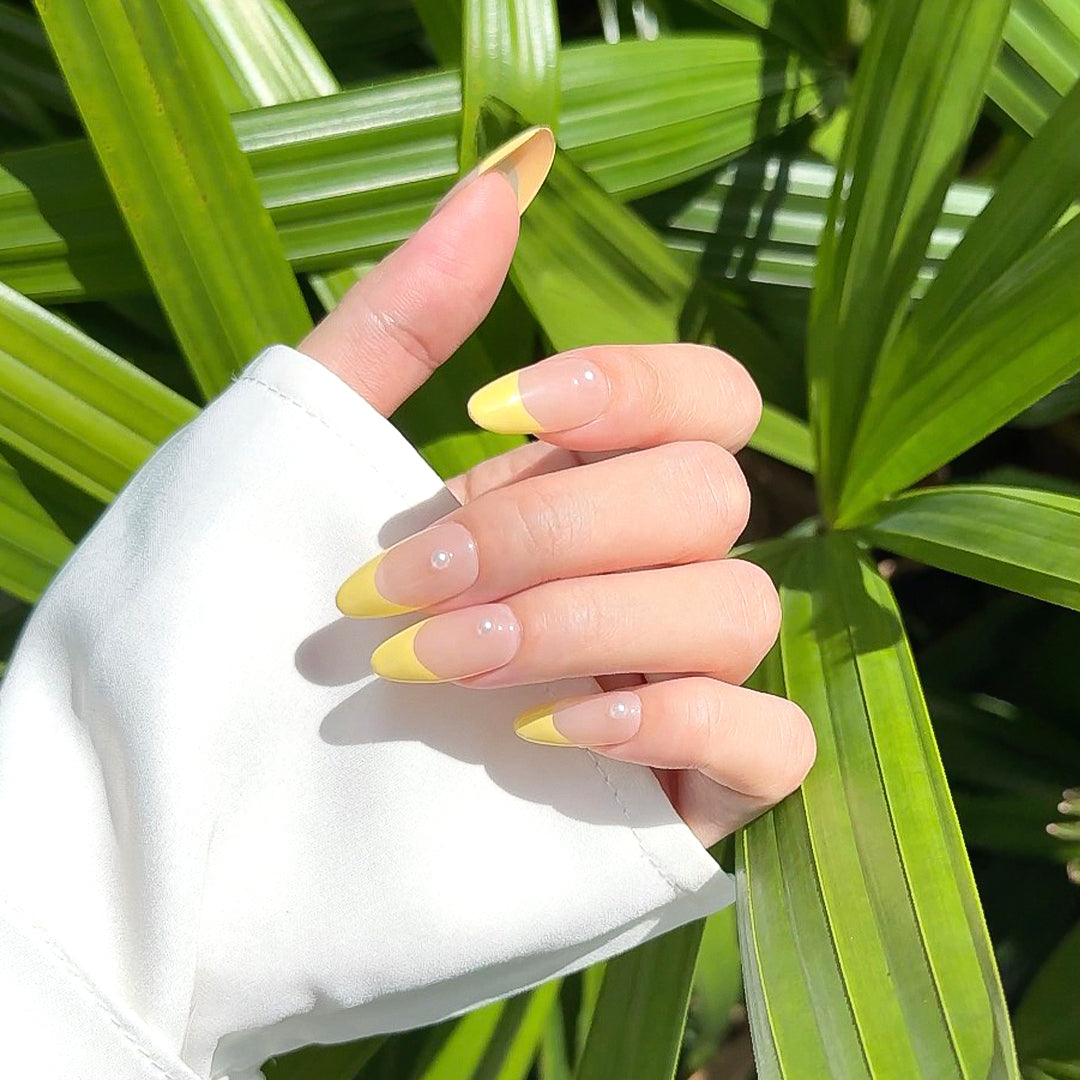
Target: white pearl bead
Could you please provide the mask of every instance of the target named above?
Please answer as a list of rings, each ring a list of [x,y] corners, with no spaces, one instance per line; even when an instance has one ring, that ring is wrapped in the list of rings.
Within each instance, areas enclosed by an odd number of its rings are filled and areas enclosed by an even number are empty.
[[[626,718],[630,710],[626,702],[618,701],[612,704],[609,710],[609,715],[614,719],[620,720]]]
[[[443,549],[438,549],[430,556],[430,563],[434,570],[442,570],[447,568],[450,564],[453,557],[452,553]]]
[[[496,628],[494,621],[490,619],[484,619],[479,624],[477,630],[478,634],[485,635],[493,632]]]

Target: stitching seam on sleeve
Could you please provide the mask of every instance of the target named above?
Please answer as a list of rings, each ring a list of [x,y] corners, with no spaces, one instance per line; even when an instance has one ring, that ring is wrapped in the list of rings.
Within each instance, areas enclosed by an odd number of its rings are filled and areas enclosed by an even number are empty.
[[[182,1072],[163,1064],[159,1057],[146,1048],[142,1042],[117,1013],[113,1005],[74,963],[63,948],[46,932],[32,921],[19,918],[7,902],[0,898],[0,913],[6,909],[6,920],[16,933],[20,933],[32,943],[37,942],[86,993],[97,1010],[116,1031],[122,1040],[164,1080],[184,1080],[195,1075],[180,1062]]]
[[[620,795],[616,786],[602,765],[596,754],[591,751],[586,751],[591,762],[611,792],[615,801],[620,808],[627,823],[639,845],[644,856],[672,891],[674,899],[687,892],[670,875],[654,857],[644,844],[637,830],[631,822],[628,810]]]
[[[689,893],[663,867],[656,859],[644,842],[638,830],[631,821],[628,809],[623,801],[615,784],[602,766],[594,753],[586,751],[591,762],[611,793],[637,843],[643,857],[661,879],[672,890],[673,900]],[[261,387],[282,400],[294,406],[330,432],[341,442],[354,450],[373,475],[393,489],[401,498],[408,498],[407,492],[393,484],[389,477],[374,468],[360,447],[344,436],[339,430],[295,399],[272,385],[250,375],[240,376],[237,382],[247,382]]]

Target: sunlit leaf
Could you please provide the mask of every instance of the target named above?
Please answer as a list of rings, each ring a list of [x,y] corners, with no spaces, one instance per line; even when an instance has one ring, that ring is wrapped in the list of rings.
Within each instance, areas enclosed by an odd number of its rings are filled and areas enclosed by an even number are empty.
[[[685,925],[607,962],[601,989],[585,1045],[574,1080],[671,1080],[675,1073],[696,960],[703,930],[703,920]]]
[[[941,568],[1080,611],[1080,498],[1032,489],[983,485],[957,485],[914,490],[882,504],[866,522],[867,535],[882,547]]]
[[[851,180],[836,183],[818,261],[807,356],[819,469],[819,489],[826,517],[835,517],[841,485],[849,469],[855,432],[881,351],[887,347],[907,309],[909,296],[948,187],[981,104],[986,76],[997,49],[1009,0],[962,0],[947,4],[898,0],[876,6],[873,30],[862,55],[852,92],[851,115],[838,174]]]
[[[267,344],[299,339],[310,324],[303,301],[222,106],[211,55],[196,19],[183,0],[38,0],[38,8],[70,89],[125,220],[193,372],[207,396],[225,387],[231,374]]]
[[[1080,246],[1080,230],[1074,220],[1048,239],[1044,239],[1080,190],[1080,83],[1013,165],[990,203],[972,225],[880,363],[855,443],[852,465],[841,494],[841,518],[854,519],[880,497],[916,481],[1021,411],[1080,368],[1080,349],[1074,348],[1070,319],[1076,314],[1075,295],[1067,286]]]
[[[784,613],[779,643],[756,674],[753,685],[797,700],[816,724],[818,759],[800,790],[741,832],[737,868],[744,975],[758,1071],[761,1080],[878,1077],[992,1078],[1017,1076],[1005,1006],[978,901],[907,642],[890,589],[847,536],[835,535],[765,546],[753,554],[778,581]]]
[[[68,324],[0,284],[0,439],[94,497],[108,502],[164,438],[196,414],[196,407]]]
[[[294,269],[322,271],[380,257],[414,231],[457,175],[457,134],[460,123],[460,81],[452,72],[395,79],[321,99],[236,115],[231,120]],[[562,50],[560,145],[605,188],[624,200],[703,173],[813,108],[820,99],[807,74],[791,62],[777,66],[755,41],[730,36],[698,35],[647,42],[575,45]],[[146,288],[144,276],[88,146],[78,142],[0,155],[0,279],[40,300],[121,294]]]

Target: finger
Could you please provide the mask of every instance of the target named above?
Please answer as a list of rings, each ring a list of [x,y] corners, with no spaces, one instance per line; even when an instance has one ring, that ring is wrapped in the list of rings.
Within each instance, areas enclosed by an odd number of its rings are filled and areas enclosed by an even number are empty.
[[[690,677],[587,697],[552,702],[517,717],[514,730],[526,740],[549,745],[589,747],[606,756],[659,769],[661,782],[686,823],[707,847],[753,819],[797,789],[814,762],[816,746],[812,725],[800,707],[785,699],[703,677]]]
[[[521,715],[514,723],[520,737],[545,744],[590,747],[616,759],[663,769],[692,769],[735,792],[775,803],[798,787],[814,760],[815,743],[812,725],[800,707],[785,699],[705,677],[687,677],[620,691],[549,703]]]
[[[778,596],[767,575],[758,566],[739,560],[722,560],[692,565],[549,582],[518,594],[501,603],[473,606],[426,618],[379,645],[371,659],[374,673],[396,681],[461,681],[478,688],[524,684],[574,676],[636,672],[715,672],[726,681],[740,682],[752,672],[776,638],[780,616]]]
[[[726,554],[747,523],[750,504],[749,489],[733,456],[713,443],[673,443],[576,468],[570,472],[541,475],[487,493],[375,558],[350,577],[338,592],[338,609],[351,616],[378,616],[421,608],[460,607],[505,597],[545,581],[718,558]]]
[[[446,481],[447,486],[462,505],[468,503],[488,492],[527,478],[565,470],[582,464],[582,458],[573,451],[539,442],[529,442],[482,461],[465,472]]]
[[[478,170],[411,238],[350,289],[337,308],[300,343],[299,349],[333,371],[387,416],[459,347],[487,314],[507,273],[517,239],[519,212],[527,206],[543,181],[555,150],[553,136],[548,128],[534,128],[499,148],[479,165]]]
[[[470,415],[477,424],[495,432],[540,434],[545,441],[577,450],[593,451],[652,446],[677,440],[709,440],[734,452],[746,444],[761,417],[761,396],[746,369],[726,353],[698,344],[596,346],[562,354],[499,378],[474,394],[469,403]]]

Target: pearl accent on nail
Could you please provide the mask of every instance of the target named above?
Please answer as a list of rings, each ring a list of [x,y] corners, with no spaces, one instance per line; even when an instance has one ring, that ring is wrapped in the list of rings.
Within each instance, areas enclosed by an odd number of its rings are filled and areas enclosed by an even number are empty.
[[[444,549],[439,549],[432,553],[430,560],[430,564],[434,570],[444,570],[448,568],[453,558],[453,553]]]
[[[496,629],[496,623],[491,619],[484,619],[478,624],[477,631],[478,635],[486,635],[492,632]]]

